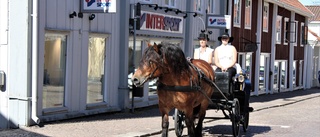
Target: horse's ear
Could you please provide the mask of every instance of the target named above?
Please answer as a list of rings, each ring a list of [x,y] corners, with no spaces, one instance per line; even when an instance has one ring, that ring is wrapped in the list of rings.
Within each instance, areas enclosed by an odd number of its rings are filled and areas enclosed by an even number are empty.
[[[159,52],[159,48],[160,48],[155,42],[153,46],[153,47],[156,52],[158,53]]]

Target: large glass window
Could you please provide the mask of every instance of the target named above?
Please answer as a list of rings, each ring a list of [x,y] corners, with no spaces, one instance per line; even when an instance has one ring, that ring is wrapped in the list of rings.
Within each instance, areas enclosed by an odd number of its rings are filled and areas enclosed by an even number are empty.
[[[296,88],[296,62],[298,61],[293,61],[293,71],[292,69],[293,80],[292,78],[293,83],[292,83],[294,88],[295,86]]]
[[[64,107],[65,87],[65,82],[66,76],[65,78],[66,66],[66,52],[67,40],[67,36],[62,34],[46,33],[45,36],[44,60],[44,65],[43,63],[44,68],[43,73],[44,71],[43,86],[43,108]]]
[[[104,63],[105,65],[105,53],[106,47],[105,49],[106,42],[106,38],[98,37],[96,37],[92,36],[94,37],[89,37],[88,50],[88,67],[87,94],[87,102],[88,104],[93,103],[103,102],[104,89],[103,87],[105,78],[104,74],[105,70]]]
[[[128,86],[130,90],[130,98],[132,98],[133,83],[132,83],[131,79],[134,73],[137,68],[142,57],[142,50],[143,52],[142,45],[142,41],[138,40],[136,40],[136,43],[134,47],[134,43],[131,39],[129,42],[128,55],[129,53],[128,60],[128,72]]]
[[[274,71],[273,75],[274,73],[274,79],[273,88],[276,92],[279,88],[278,89],[279,79],[279,62],[274,62],[274,69],[273,73]]]
[[[251,27],[251,20],[252,8],[251,3],[252,5],[251,0],[246,0],[245,3],[245,28],[250,29]]]
[[[281,90],[288,88],[287,87],[287,62],[286,61],[282,61],[280,65],[280,69],[281,67],[280,72],[281,70],[280,74],[281,76],[280,77],[280,82],[281,80],[280,85]]]
[[[264,3],[263,12],[263,30],[264,32],[268,32],[268,26],[269,12],[269,3],[264,2],[266,3]]]
[[[265,72],[266,68],[265,61],[266,63],[265,57],[266,56],[262,55],[260,57],[260,61],[259,76],[259,90],[265,90]]]
[[[303,60],[300,60],[299,65],[299,86],[302,86],[303,82],[302,83],[303,79],[302,81],[303,77]]]
[[[282,28],[282,16],[277,15],[279,16],[277,16],[276,27],[276,43],[279,44],[281,43],[281,39],[282,31],[281,32]]]
[[[241,0],[234,0],[234,14],[233,12],[234,16],[233,20],[234,22],[234,26],[236,26],[240,27],[241,17]]]

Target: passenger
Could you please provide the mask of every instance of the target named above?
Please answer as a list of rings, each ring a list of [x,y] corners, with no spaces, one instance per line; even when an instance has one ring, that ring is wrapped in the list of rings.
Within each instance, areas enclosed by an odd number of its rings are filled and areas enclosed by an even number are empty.
[[[222,42],[222,44],[215,49],[214,54],[214,60],[215,64],[217,67],[216,72],[228,72],[229,74],[229,80],[231,81],[233,76],[235,76],[236,72],[235,63],[236,65],[237,56],[237,52],[236,48],[232,45],[228,44],[233,41],[233,37],[229,37],[229,33],[225,33],[218,37],[218,40]]]
[[[195,49],[194,54],[194,59],[201,59],[207,62],[212,66],[213,70],[217,69],[216,68],[215,64],[214,66],[213,53],[214,49],[210,48],[207,44],[208,40],[209,42],[208,34],[202,33],[200,33],[198,38],[200,46],[199,48]]]

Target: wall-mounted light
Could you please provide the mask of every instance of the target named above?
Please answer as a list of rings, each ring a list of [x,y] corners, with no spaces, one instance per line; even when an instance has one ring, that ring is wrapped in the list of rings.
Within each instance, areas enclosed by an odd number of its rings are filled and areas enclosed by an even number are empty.
[[[154,8],[154,10],[157,10],[158,9],[158,5],[156,4]]]
[[[178,8],[175,12],[177,14],[179,14],[181,12]]]
[[[74,10],[70,15],[69,13],[69,18],[73,18],[77,16],[77,14]]]
[[[81,12],[79,12],[78,15],[79,18],[83,18],[83,13]]]
[[[95,14],[91,14],[89,17],[89,20],[93,20],[95,18]]]
[[[183,17],[183,18],[187,18],[188,14],[186,13]]]
[[[193,17],[196,17],[197,15],[197,13],[194,13]]]

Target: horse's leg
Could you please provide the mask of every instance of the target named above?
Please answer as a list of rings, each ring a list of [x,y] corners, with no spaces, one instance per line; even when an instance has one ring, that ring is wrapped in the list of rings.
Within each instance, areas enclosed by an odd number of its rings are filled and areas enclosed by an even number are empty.
[[[198,121],[197,126],[195,131],[195,135],[198,137],[201,137],[202,135],[203,121],[205,117],[206,112],[206,108],[201,107],[200,112],[199,110]]]
[[[170,110],[169,108],[163,107],[166,105],[163,105],[160,101],[159,103],[159,109],[162,117],[162,121],[161,125],[162,129],[162,137],[166,137],[168,136],[168,132],[169,122],[168,114]]]
[[[192,113],[193,111],[193,109],[188,109],[186,113],[185,111],[185,117],[186,115],[185,120],[188,131],[188,136],[191,137],[195,137],[195,133],[194,129],[195,131],[194,120],[194,114]]]
[[[162,114],[162,126],[161,124],[162,128],[162,137],[167,137],[168,135],[168,129],[169,125],[168,118],[168,114]]]

